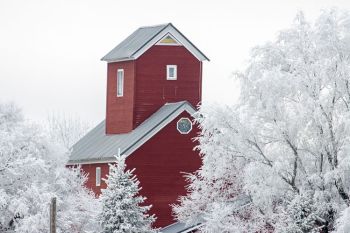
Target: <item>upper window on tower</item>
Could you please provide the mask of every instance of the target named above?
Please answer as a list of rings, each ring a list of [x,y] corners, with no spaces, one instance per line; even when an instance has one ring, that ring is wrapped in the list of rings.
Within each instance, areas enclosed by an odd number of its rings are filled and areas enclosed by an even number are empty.
[[[122,69],[118,69],[117,74],[117,97],[121,97],[123,96],[124,82],[124,70]]]
[[[167,80],[177,80],[177,65],[167,65]]]

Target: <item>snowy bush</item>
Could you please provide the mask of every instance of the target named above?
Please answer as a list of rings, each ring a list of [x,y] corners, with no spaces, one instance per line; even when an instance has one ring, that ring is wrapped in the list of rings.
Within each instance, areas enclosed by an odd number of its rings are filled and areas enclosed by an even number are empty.
[[[91,192],[84,188],[84,184],[86,181],[86,176],[82,174],[79,168],[75,169],[67,169],[65,165],[68,159],[68,155],[62,148],[47,141],[45,136],[38,126],[30,123],[24,120],[20,110],[12,104],[0,104],[0,225],[0,232],[5,232],[9,230],[16,232],[27,233],[49,232],[49,204],[52,197],[57,197],[57,232],[99,232],[99,225],[97,221],[97,216],[100,211],[100,206],[98,201]]]
[[[153,233],[158,231],[152,229],[151,225],[155,219],[153,215],[149,216],[147,213],[152,206],[141,206],[146,198],[141,196],[137,196],[140,190],[139,186],[139,182],[133,172],[133,170],[126,170],[125,157],[123,156],[117,156],[117,164],[110,164],[109,167],[110,172],[106,179],[107,189],[102,190],[101,200],[103,208],[100,217],[100,219],[104,233]]]
[[[198,139],[200,143],[199,147],[203,160],[203,166],[195,174],[188,176],[190,182],[189,195],[180,199],[180,204],[173,208],[178,219],[187,223],[196,222],[200,216],[207,223],[200,229],[204,232],[327,232],[335,230],[335,224],[339,232],[349,232],[348,219],[350,179],[349,181],[350,160],[350,14],[333,10],[323,11],[314,25],[307,22],[302,13],[298,14],[292,27],[279,33],[277,40],[253,49],[249,65],[243,73],[237,73],[241,87],[240,101],[232,107],[203,107],[197,119],[202,130]],[[232,204],[238,195],[245,195],[250,198],[250,203],[240,207]]]

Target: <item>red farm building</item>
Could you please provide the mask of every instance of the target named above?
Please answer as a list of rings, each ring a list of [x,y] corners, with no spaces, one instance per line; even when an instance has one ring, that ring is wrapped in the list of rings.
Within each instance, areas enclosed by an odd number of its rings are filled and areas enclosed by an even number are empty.
[[[127,156],[126,164],[130,168],[136,168],[135,173],[139,180],[142,187],[141,195],[147,197],[146,204],[152,204],[151,214],[155,214],[157,219],[154,227],[166,227],[165,232],[176,232],[169,229],[180,227],[174,222],[170,205],[176,203],[179,196],[186,194],[185,186],[186,182],[182,173],[194,172],[200,167],[201,161],[198,152],[193,149],[196,144],[192,139],[198,134],[198,129],[192,122],[192,116],[196,111],[197,105],[201,102],[202,90],[202,62],[209,59],[177,29],[170,23],[168,24],[139,28],[101,59],[107,62],[107,92],[106,119],[99,124],[74,145],[68,165],[80,164],[83,170],[89,174],[87,185],[98,195],[106,186],[102,179],[108,174],[108,163],[116,162],[114,156],[119,152]]]

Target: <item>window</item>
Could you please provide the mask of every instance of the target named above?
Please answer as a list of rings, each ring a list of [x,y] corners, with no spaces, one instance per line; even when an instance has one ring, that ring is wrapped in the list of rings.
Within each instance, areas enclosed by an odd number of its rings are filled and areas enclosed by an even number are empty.
[[[176,40],[172,37],[172,36],[168,35],[167,36],[163,38],[160,42],[162,44],[177,44]]]
[[[124,80],[124,70],[122,69],[118,69],[117,74],[117,97],[121,97],[123,96]]]
[[[182,134],[188,134],[192,129],[192,121],[191,123],[190,119],[186,118],[181,118],[177,123],[177,130]]]
[[[165,45],[178,46],[182,45],[169,33],[165,35],[157,44],[158,45]]]
[[[167,80],[177,80],[177,65],[167,65]]]
[[[100,186],[101,184],[101,168],[100,167],[96,167],[96,186]]]

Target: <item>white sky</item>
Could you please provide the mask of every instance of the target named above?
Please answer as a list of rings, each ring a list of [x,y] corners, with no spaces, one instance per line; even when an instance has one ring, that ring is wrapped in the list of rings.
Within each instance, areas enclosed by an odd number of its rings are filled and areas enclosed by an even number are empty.
[[[144,1],[116,0],[0,0],[0,101],[13,101],[23,108],[27,117],[37,121],[44,120],[51,111],[62,112],[68,115],[77,115],[84,120],[97,123],[105,117],[106,64],[99,59],[140,26],[144,26],[171,22],[203,52],[212,60],[204,64],[203,103],[215,102],[229,104],[234,102],[237,96],[238,88],[230,77],[233,71],[242,70],[248,59],[250,49],[255,46],[274,39],[278,31],[290,26],[297,11],[302,9],[309,20],[314,20],[322,9],[334,6],[343,9],[350,10],[350,0],[224,0],[209,1],[185,0],[169,1],[151,0]]]

